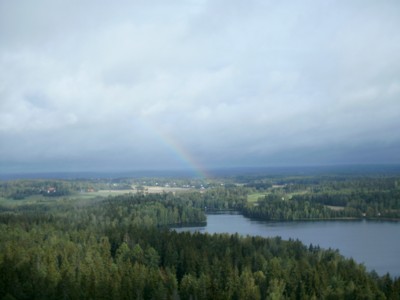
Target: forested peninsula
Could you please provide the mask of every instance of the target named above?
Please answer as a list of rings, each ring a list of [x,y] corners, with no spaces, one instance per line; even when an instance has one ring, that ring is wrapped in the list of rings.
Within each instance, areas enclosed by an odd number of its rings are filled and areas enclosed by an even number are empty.
[[[223,234],[178,233],[168,227],[172,225],[181,225],[206,222],[206,211],[237,210],[248,216],[271,220],[327,219],[332,218],[399,218],[399,178],[394,176],[362,177],[331,177],[243,176],[203,180],[163,179],[73,180],[21,180],[0,182],[0,299],[400,299],[400,279],[387,275],[379,277],[375,272],[367,272],[364,266],[342,256],[337,250],[321,249],[317,246],[305,245],[298,241]]]

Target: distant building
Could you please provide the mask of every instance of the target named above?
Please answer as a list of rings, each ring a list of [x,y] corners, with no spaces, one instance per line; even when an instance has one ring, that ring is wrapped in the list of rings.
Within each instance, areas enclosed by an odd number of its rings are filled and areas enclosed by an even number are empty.
[[[52,187],[49,187],[47,190],[47,194],[55,193],[56,192],[56,188]]]

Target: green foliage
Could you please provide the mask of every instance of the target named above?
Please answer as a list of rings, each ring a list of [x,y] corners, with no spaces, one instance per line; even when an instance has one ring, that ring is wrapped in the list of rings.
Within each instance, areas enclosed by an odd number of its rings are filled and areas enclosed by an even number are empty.
[[[234,185],[228,186],[217,185],[202,192],[150,194],[128,194],[93,200],[52,199],[57,205],[41,201],[31,204],[16,201],[19,205],[3,207],[0,218],[0,299],[274,299],[400,299],[400,279],[394,279],[387,275],[380,277],[374,273],[367,273],[364,267],[332,250],[323,250],[318,247],[306,247],[298,241],[284,241],[279,238],[242,237],[238,235],[218,234],[178,233],[165,227],[174,224],[187,224],[205,221],[205,210],[235,209],[264,218],[293,220],[298,219],[345,217],[349,210],[334,211],[335,215],[317,198],[306,198],[313,194],[295,194],[308,188],[316,189],[315,183],[294,182],[292,186],[281,178],[278,187],[271,187],[267,196],[255,203],[247,203],[247,193],[254,192],[252,188]],[[366,195],[372,193],[396,195],[397,187],[392,187],[386,180],[372,181],[379,186],[369,188],[368,180],[356,184]],[[340,196],[351,184],[345,181],[333,183],[327,179],[314,193],[315,197],[325,194],[332,195],[334,188]],[[396,203],[383,201],[386,208],[397,209]],[[367,207],[375,201],[364,197]],[[346,202],[347,208],[358,209]],[[293,194],[291,199],[286,195]]]
[[[308,249],[296,241],[283,241],[279,238],[269,239],[223,235],[212,235],[177,233],[173,231],[148,229],[142,227],[132,228],[118,243],[117,249],[113,255],[108,236],[86,230],[63,231],[55,224],[46,224],[36,225],[31,222],[28,230],[23,222],[19,226],[1,225],[0,232],[2,241],[0,267],[0,296],[20,299],[53,298],[64,297],[72,299],[108,299],[112,298],[125,299],[137,298],[144,299],[173,299],[177,294],[183,299],[242,299],[323,298],[347,297],[380,298],[384,299],[385,295],[399,295],[399,284],[387,276],[380,278],[369,275],[362,266],[344,258],[333,250]],[[168,249],[173,249],[177,256],[176,261],[168,260]]]
[[[353,211],[349,210],[333,210],[321,204],[297,199],[286,200],[275,195],[268,195],[257,202],[257,205],[247,205],[243,210],[244,215],[255,218],[267,220],[279,220],[290,221],[312,219],[310,220],[323,219],[329,219],[350,217],[354,216]],[[361,217],[361,214],[357,215]]]
[[[256,202],[252,201],[243,207],[243,212],[246,216],[267,220],[282,220],[286,221],[299,220],[332,219],[362,218],[377,219],[400,219],[400,191],[397,177],[379,177],[325,176],[302,177],[297,177],[280,178],[275,181],[276,185],[269,189],[267,195]]]

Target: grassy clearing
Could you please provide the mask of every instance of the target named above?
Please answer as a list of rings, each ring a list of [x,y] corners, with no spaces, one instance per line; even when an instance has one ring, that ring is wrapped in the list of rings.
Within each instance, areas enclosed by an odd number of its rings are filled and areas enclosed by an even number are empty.
[[[343,206],[337,206],[323,205],[326,207],[334,211],[341,211],[345,209],[345,207]]]
[[[266,193],[252,193],[254,194],[249,194],[247,197],[247,201],[250,203],[254,203],[258,201],[259,198],[262,198],[266,196],[268,194]]]
[[[54,205],[61,203],[72,202],[70,203],[77,202],[83,200],[92,200],[100,197],[94,193],[73,193],[73,194],[61,196],[53,197],[48,197],[40,195],[32,195],[27,197],[23,199],[17,200],[9,198],[0,197],[0,206],[10,207],[14,207],[22,205],[33,205],[37,204]]]
[[[32,195],[20,200],[17,200],[9,198],[0,197],[0,206],[9,207],[15,207],[21,205],[31,205],[39,203],[49,205],[54,205],[58,203],[64,203],[68,202],[71,203],[78,202],[82,201],[83,202],[95,200],[104,199],[110,196],[114,196],[131,193],[135,195],[138,191],[135,189],[128,189],[124,190],[101,190],[90,192],[76,192],[68,195],[53,197],[48,197],[41,195]],[[156,187],[146,186],[142,192],[149,193],[153,193],[184,192],[192,189],[172,187]]]
[[[100,191],[88,192],[84,192],[75,194],[72,196],[84,199],[89,199],[99,197],[104,197],[113,196],[130,193],[136,193],[136,190],[98,190]]]
[[[285,198],[288,197],[286,198],[290,199],[294,196],[299,195],[303,195],[309,193],[309,191],[305,190],[301,191],[299,191],[288,193],[286,194]]]
[[[8,205],[9,199],[3,198],[5,197],[0,197],[0,205]]]
[[[171,193],[180,192],[185,192],[190,191],[195,189],[190,188],[172,187],[151,186],[145,186],[146,191],[149,193],[166,193],[173,192]]]
[[[131,193],[135,194],[138,192],[142,193],[142,192],[151,194],[156,193],[181,192],[185,192],[193,189],[174,187],[170,187],[148,186],[144,186],[143,189],[137,190],[137,189],[115,190],[102,190],[91,192],[77,193],[79,194],[74,195],[75,197],[84,198],[106,197],[110,196],[114,196]]]
[[[257,193],[249,194],[247,197],[247,201],[250,203],[255,203],[257,202],[259,198],[263,198],[269,194],[269,192],[265,192],[261,193]],[[299,191],[288,193],[281,193],[282,197],[283,197],[286,199],[290,199],[294,196],[299,195],[303,195],[308,193],[310,191],[305,190],[303,191]]]
[[[0,200],[0,204],[5,205],[22,205],[35,203],[40,202],[51,201],[51,199],[50,198],[46,198],[40,195],[33,195],[22,199],[16,200],[11,198],[7,198],[1,197]]]

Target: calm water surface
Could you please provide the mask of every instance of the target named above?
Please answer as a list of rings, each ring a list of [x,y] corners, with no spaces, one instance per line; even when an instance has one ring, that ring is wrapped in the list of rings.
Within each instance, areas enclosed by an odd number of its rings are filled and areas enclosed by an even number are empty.
[[[312,244],[327,248],[339,249],[340,253],[345,256],[354,258],[358,262],[364,264],[368,270],[375,270],[378,274],[383,275],[388,272],[393,276],[400,276],[400,222],[357,221],[329,221],[307,222],[271,222],[255,221],[238,214],[209,214],[207,217],[207,225],[204,227],[188,227],[176,229],[179,231],[197,231],[211,233],[238,233],[242,235],[257,235],[265,237],[271,237],[280,236],[284,239],[298,239],[307,245]]]

